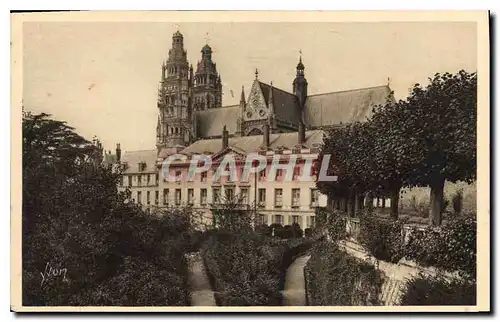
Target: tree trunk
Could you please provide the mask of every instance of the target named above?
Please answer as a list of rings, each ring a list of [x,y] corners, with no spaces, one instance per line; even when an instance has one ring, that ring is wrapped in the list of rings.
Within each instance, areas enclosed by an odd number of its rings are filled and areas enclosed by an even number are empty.
[[[358,200],[359,206],[359,210],[364,210],[365,206],[364,202],[365,200],[365,194],[362,194],[358,195],[359,202]]]
[[[340,210],[341,208],[341,198],[339,197],[337,198],[336,199],[335,204],[335,208],[336,210]]]
[[[366,195],[366,204],[368,212],[371,213],[373,212],[373,208],[374,200],[373,193],[370,191],[368,191]]]
[[[354,193],[351,193],[347,200],[347,212],[349,217],[354,217],[355,215],[355,197]]]
[[[391,218],[395,220],[399,219],[398,218],[398,209],[400,193],[400,188],[398,188],[391,191],[391,202],[390,206],[391,210]]]
[[[444,181],[445,180],[441,180],[441,181],[431,184],[430,189],[431,187],[430,196],[430,215],[429,217],[430,225],[437,226],[441,225],[442,221],[442,212],[441,214],[443,203]]]
[[[354,211],[355,215],[359,215],[358,214],[361,209],[360,197],[358,193],[355,193],[354,198]]]
[[[385,196],[384,196],[381,201],[382,201],[382,206],[381,207],[385,209],[386,205],[386,200]]]
[[[376,208],[379,208],[380,206],[380,199],[378,196],[376,199]]]

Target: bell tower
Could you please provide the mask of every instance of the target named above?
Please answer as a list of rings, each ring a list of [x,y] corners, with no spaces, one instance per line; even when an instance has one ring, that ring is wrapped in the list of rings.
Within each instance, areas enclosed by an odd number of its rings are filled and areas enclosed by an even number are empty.
[[[303,110],[307,96],[307,88],[308,84],[306,79],[304,75],[304,70],[305,68],[303,63],[302,62],[301,56],[300,55],[299,62],[296,68],[296,77],[293,82],[293,92],[296,97],[297,97],[301,110]]]
[[[194,75],[193,98],[193,102],[194,110],[201,110],[222,107],[222,83],[220,75],[217,71],[216,64],[212,60],[212,49],[207,43],[201,50],[202,57],[200,61],[198,61],[196,71]]]
[[[307,97],[307,88],[308,84],[304,74],[305,67],[300,56],[299,61],[296,68],[296,77],[293,82],[293,93],[297,98],[299,109],[299,113],[300,117],[298,126],[299,134],[299,142],[303,142],[305,139],[305,123],[304,118],[305,108],[305,104]]]
[[[191,99],[192,73],[189,67],[186,50],[184,49],[183,36],[178,30],[172,35],[172,47],[169,51],[167,61],[162,64],[162,68],[157,107],[158,105],[159,113],[157,127],[157,149],[188,145],[194,140],[193,115],[191,105]]]

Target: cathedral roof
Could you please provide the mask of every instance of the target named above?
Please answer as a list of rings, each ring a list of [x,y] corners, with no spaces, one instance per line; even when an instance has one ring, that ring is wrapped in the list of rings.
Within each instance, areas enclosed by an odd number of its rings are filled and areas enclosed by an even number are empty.
[[[197,111],[195,113],[197,121],[197,131],[198,136],[203,138],[207,138],[215,136],[221,136],[223,126],[226,125],[229,134],[234,134],[237,129],[237,120],[239,116],[240,112],[239,105],[233,105],[219,108],[215,108]]]
[[[255,135],[253,136],[246,136],[229,138],[229,147],[233,147],[247,153],[254,152],[258,152],[263,142],[263,135]],[[218,152],[222,149],[222,140],[219,138],[215,139],[210,139],[198,140],[180,152],[183,153],[197,154],[208,153],[214,154]],[[279,133],[270,135],[270,149],[276,149],[279,147],[283,147],[291,149],[297,144],[298,134],[297,132],[290,132],[288,133]],[[324,132],[320,130],[315,130],[311,131],[306,131],[306,137],[303,145],[311,149],[314,145],[322,143],[323,135]]]
[[[155,149],[153,150],[126,151],[122,158],[122,162],[127,164],[127,168],[125,169],[124,173],[136,173],[143,172],[147,173],[156,172],[157,150]],[[139,171],[138,164],[142,162],[146,163],[146,167],[143,171]]]
[[[349,123],[357,121],[362,121],[371,116],[373,106],[385,103],[387,97],[391,92],[389,86],[385,85],[382,86],[372,87],[307,96],[305,110],[305,124],[309,127],[315,128],[316,127],[336,125],[343,123]]]
[[[272,86],[273,99],[274,111],[277,118],[292,124],[298,124],[300,119],[300,114],[299,110],[297,97],[293,94]],[[270,85],[260,82],[259,82],[266,104],[269,104]]]

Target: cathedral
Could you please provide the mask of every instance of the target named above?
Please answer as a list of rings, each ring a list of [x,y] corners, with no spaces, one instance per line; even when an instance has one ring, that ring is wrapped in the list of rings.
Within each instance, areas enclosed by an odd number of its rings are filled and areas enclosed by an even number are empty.
[[[134,202],[149,207],[162,207],[187,203],[199,209],[207,209],[207,205],[214,204],[221,193],[246,194],[248,203],[258,204],[263,223],[287,223],[298,222],[309,227],[313,226],[314,208],[319,205],[315,183],[286,182],[264,183],[256,179],[254,183],[216,182],[208,183],[206,174],[194,182],[167,182],[161,172],[161,162],[170,155],[177,153],[188,156],[203,154],[218,157],[226,153],[242,155],[254,152],[268,154],[295,154],[301,157],[307,155],[317,155],[325,131],[329,128],[367,119],[371,114],[374,106],[384,104],[392,94],[388,85],[334,92],[314,94],[308,93],[308,83],[302,58],[298,56],[295,78],[290,80],[290,89],[281,89],[259,80],[258,70],[247,96],[242,86],[239,105],[223,106],[222,79],[214,60],[212,48],[207,44],[201,48],[201,57],[195,68],[189,63],[182,33],[178,31],[172,35],[172,45],[168,52],[168,57],[161,67],[161,77],[157,101],[158,115],[156,131],[156,150],[126,151],[120,161],[121,149],[117,155],[119,160],[125,167],[121,184],[122,189],[130,188]],[[179,166],[180,171],[187,170]]]
[[[168,53],[168,59],[163,64],[158,99],[158,114],[156,142],[158,152],[164,151],[163,155],[174,151],[179,152],[199,140],[216,138],[222,136],[222,129],[225,124],[230,137],[238,137],[263,135],[266,126],[270,134],[296,132],[304,140],[306,130],[320,129],[364,119],[370,115],[372,105],[382,103],[390,92],[388,85],[351,91],[311,95],[308,96],[308,83],[305,76],[305,67],[300,57],[296,69],[296,76],[291,83],[290,92],[259,81],[257,69],[254,81],[247,98],[242,87],[240,105],[222,106],[222,85],[221,76],[213,59],[211,47],[207,44],[201,50],[201,58],[198,62],[195,69],[189,64],[182,34],[178,31],[172,36],[172,47]]]

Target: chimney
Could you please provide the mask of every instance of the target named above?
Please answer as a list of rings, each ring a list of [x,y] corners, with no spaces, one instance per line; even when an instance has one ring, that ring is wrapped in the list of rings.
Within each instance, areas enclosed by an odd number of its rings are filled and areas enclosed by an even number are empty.
[[[305,126],[303,122],[301,121],[299,122],[298,135],[298,144],[301,145],[305,142]]]
[[[270,144],[270,135],[269,126],[266,122],[263,126],[263,145],[265,148],[269,148]]]
[[[226,149],[228,146],[228,132],[225,125],[224,125],[222,133],[222,149]]]
[[[121,152],[120,143],[117,143],[116,148],[116,152],[117,162],[119,163],[121,160]]]

